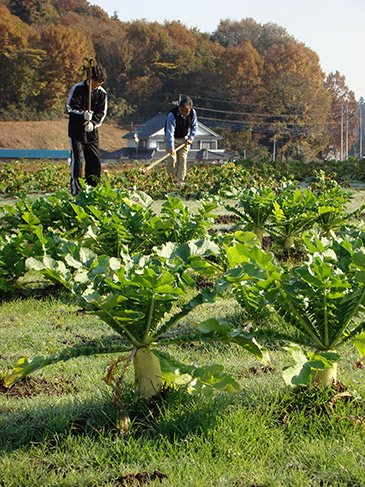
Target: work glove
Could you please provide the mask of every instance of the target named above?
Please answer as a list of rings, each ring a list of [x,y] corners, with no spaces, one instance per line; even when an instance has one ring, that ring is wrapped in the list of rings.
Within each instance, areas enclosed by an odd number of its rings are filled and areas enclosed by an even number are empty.
[[[92,132],[94,130],[94,126],[92,122],[89,121],[85,123],[85,132]]]
[[[84,119],[88,122],[90,122],[92,119],[93,112],[91,111],[84,111]]]

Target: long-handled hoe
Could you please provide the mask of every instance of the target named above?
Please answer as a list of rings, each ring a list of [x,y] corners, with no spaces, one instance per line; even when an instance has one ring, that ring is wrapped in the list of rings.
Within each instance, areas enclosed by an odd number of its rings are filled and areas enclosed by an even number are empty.
[[[95,60],[92,58],[84,58],[84,63],[83,68],[87,75],[88,83],[88,111],[91,112],[91,102],[92,82],[91,84],[92,76],[92,67],[95,66]]]
[[[170,156],[170,153],[166,153],[166,154],[143,169],[143,172],[147,172],[157,165],[158,164],[166,159]],[[175,148],[175,152],[177,152],[185,146],[185,143],[184,143]]]

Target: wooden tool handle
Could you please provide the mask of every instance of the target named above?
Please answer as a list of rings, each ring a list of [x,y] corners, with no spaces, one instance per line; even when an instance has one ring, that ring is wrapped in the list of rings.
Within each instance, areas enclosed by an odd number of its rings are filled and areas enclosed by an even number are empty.
[[[167,153],[159,159],[155,161],[144,169],[144,171],[148,171],[158,164],[166,159],[172,154],[169,153]],[[175,149],[175,152],[179,151],[182,148],[187,144],[184,143],[180,145]]]
[[[95,64],[95,62],[93,58],[84,58],[84,70],[86,71],[88,80],[88,111],[91,112],[91,108],[92,88],[92,68]]]

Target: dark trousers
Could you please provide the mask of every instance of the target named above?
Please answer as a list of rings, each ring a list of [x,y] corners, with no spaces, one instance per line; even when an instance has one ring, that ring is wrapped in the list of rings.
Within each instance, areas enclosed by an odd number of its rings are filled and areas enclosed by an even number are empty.
[[[82,190],[78,179],[82,178],[82,168],[83,158],[85,161],[85,178],[87,185],[96,186],[100,178],[101,172],[101,165],[98,142],[85,144],[79,141],[70,138],[71,144],[71,194],[75,195]]]

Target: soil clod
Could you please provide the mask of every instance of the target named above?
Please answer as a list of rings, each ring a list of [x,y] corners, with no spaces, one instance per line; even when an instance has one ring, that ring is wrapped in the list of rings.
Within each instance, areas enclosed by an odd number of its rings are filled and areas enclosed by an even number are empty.
[[[164,479],[168,478],[168,476],[158,470],[154,470],[151,474],[145,471],[135,474],[129,474],[125,476],[119,477],[116,481],[116,487],[130,487],[132,486],[137,487],[148,486],[151,481],[159,480],[161,481]]]

